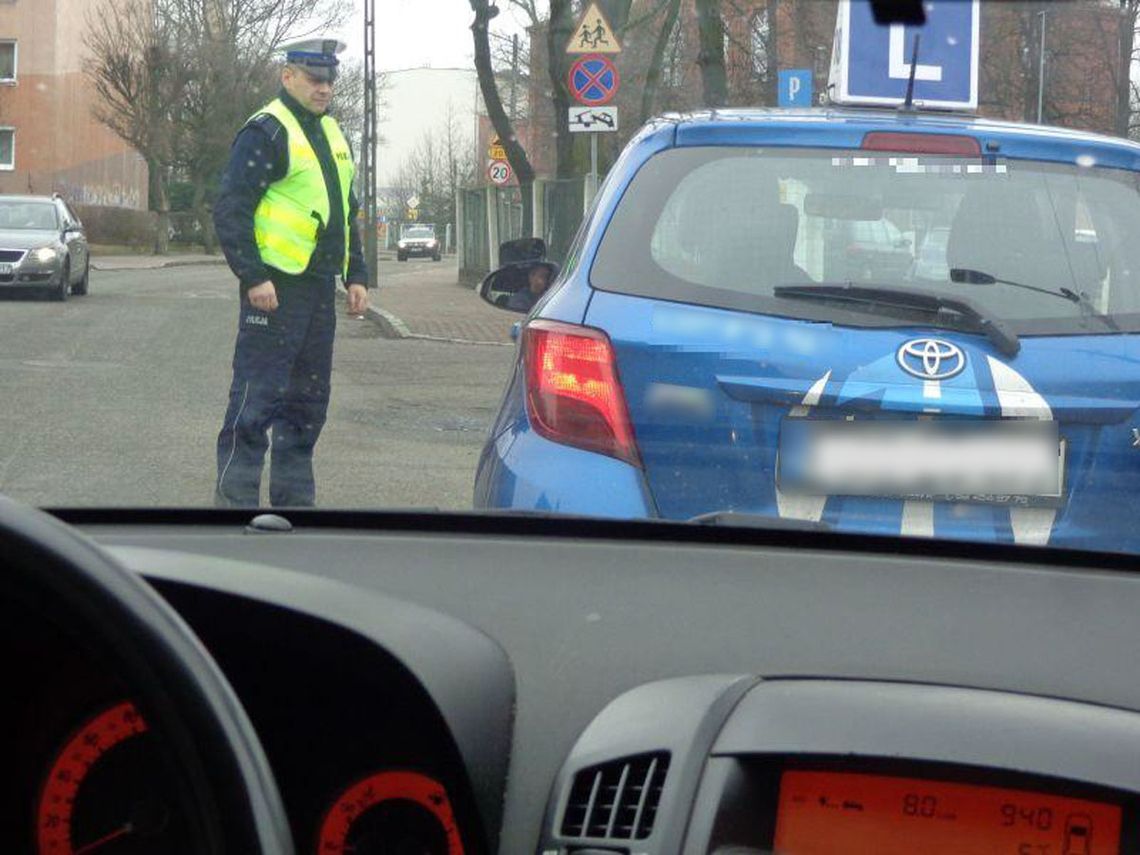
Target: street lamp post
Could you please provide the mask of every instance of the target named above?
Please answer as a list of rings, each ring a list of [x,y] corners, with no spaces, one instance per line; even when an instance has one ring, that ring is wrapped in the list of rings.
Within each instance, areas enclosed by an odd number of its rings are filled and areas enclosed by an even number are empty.
[[[375,56],[375,0],[365,0],[364,25],[364,134],[362,149],[364,207],[366,224],[364,242],[368,266],[369,288],[375,288],[378,282],[377,209],[377,102]]]
[[[1041,10],[1037,14],[1040,18],[1040,39],[1038,81],[1037,118],[1037,123],[1041,125],[1043,118],[1043,99],[1044,85],[1045,51],[1046,19],[1047,10]]]

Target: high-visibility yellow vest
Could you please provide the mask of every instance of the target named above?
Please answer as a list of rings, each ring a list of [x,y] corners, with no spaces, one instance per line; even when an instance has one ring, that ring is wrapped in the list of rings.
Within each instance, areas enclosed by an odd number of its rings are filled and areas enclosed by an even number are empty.
[[[328,190],[317,154],[291,110],[278,98],[250,118],[269,113],[281,123],[287,134],[289,161],[286,175],[269,186],[254,213],[254,232],[261,259],[266,264],[290,274],[299,274],[306,270],[318,241],[318,228],[329,224],[330,203]],[[319,122],[329,142],[337,170],[341,195],[345,247],[342,273],[347,276],[349,245],[349,195],[354,176],[354,167],[350,147],[335,119],[324,115]]]

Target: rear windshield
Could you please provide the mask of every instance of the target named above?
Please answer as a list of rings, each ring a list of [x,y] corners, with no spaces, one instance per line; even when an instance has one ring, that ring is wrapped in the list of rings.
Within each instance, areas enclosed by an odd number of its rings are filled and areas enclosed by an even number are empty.
[[[1121,170],[1028,161],[936,158],[829,150],[706,147],[668,150],[652,158],[636,175],[609,224],[591,272],[591,285],[602,290],[764,313],[868,326],[899,325],[898,318],[851,311],[835,304],[774,297],[777,285],[845,282],[932,291],[966,297],[1022,333],[1074,333],[1140,329],[1140,203],[1137,174]],[[1009,282],[952,282],[952,268]]]

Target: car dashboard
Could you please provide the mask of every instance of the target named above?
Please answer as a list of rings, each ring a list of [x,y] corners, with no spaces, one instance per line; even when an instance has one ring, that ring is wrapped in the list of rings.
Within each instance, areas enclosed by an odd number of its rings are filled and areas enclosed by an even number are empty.
[[[264,530],[240,512],[59,511],[120,562],[150,582],[212,654],[250,717],[279,786],[297,852],[578,853],[1021,852],[1042,855],[1140,851],[1140,620],[1140,583],[1125,557],[784,531],[529,518],[296,512],[287,531]],[[139,780],[161,779],[132,730],[131,691],[63,628],[26,613],[3,617],[4,650],[35,651],[4,663],[10,682],[11,769],[0,811],[0,850],[96,853],[110,832],[96,820],[99,799],[127,799]],[[71,807],[95,848],[49,844],[53,798]]]

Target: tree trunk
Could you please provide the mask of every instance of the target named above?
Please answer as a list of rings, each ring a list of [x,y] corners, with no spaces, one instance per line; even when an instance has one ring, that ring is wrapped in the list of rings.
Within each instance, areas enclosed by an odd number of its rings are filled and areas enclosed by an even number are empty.
[[[551,98],[555,121],[556,143],[556,176],[560,179],[574,177],[573,139],[569,132],[568,111],[571,104],[566,82],[569,65],[566,59],[565,48],[575,28],[570,0],[550,0],[550,19],[548,29],[548,72],[551,83]]]
[[[555,123],[556,177],[561,183],[554,192],[551,204],[546,207],[550,256],[559,262],[564,258],[574,234],[582,218],[582,198],[570,186],[574,181],[579,188],[584,185],[582,171],[576,168],[575,160],[574,137],[569,131],[568,112],[571,103],[566,81],[569,64],[564,50],[573,33],[575,24],[570,0],[550,0],[550,18],[547,35],[548,73],[551,84],[551,99]]]
[[[211,255],[216,252],[216,236],[213,228],[212,219],[205,203],[206,188],[204,180],[200,177],[195,179],[192,201],[192,208],[201,233],[201,242],[204,252]]]
[[[647,70],[642,94],[639,125],[646,122],[655,111],[665,53],[672,33],[679,15],[681,0],[669,0],[669,4],[654,46],[650,62]]]
[[[628,24],[633,0],[599,0],[599,6],[617,35],[622,33]]]
[[[489,44],[488,25],[492,16],[487,0],[470,0],[471,7],[475,13],[475,20],[471,26],[473,37],[477,76],[489,118],[506,152],[508,160],[517,178],[522,194],[522,229],[525,235],[534,234],[533,195],[525,190],[533,185],[535,174],[525,150],[517,140],[511,121],[503,106],[493,69]]]
[[[727,105],[727,77],[725,68],[724,31],[720,0],[696,0],[699,36],[699,50],[697,64],[701,68],[704,106],[711,108],[721,107]]]
[[[156,212],[156,224],[153,253],[157,255],[167,255],[169,250],[169,229],[170,225],[167,169],[164,165],[153,159],[148,159],[150,209]]]
[[[779,102],[778,70],[781,66],[779,54],[779,7],[778,0],[767,0],[768,18],[767,50],[768,54],[767,77],[765,84],[765,97],[767,106],[776,107]]]
[[[1119,42],[1118,69],[1116,75],[1117,97],[1116,120],[1116,133],[1125,138],[1129,136],[1132,114],[1131,93],[1132,87],[1130,74],[1134,47],[1138,8],[1137,0],[1122,0]]]

